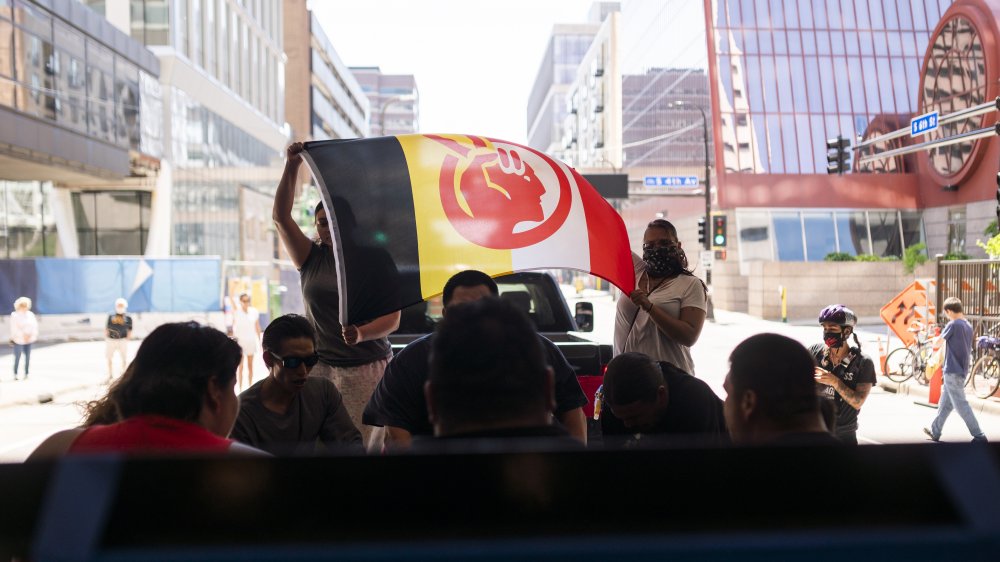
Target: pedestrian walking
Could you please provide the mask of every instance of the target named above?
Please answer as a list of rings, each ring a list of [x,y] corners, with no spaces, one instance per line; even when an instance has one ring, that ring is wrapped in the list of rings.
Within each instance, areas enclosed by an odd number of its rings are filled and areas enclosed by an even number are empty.
[[[232,326],[233,336],[241,347],[248,374],[247,387],[253,385],[253,361],[258,349],[261,333],[259,321],[260,314],[257,308],[250,305],[250,297],[248,293],[244,292],[239,295],[239,304],[233,312],[233,322]],[[243,378],[244,361],[242,359],[237,370],[237,385],[240,390],[244,389]]]
[[[824,343],[811,346],[810,351],[816,360],[815,377],[820,395],[833,401],[836,411],[836,426],[833,430],[835,436],[846,444],[857,445],[858,415],[876,380],[874,364],[871,358],[862,353],[859,340],[854,332],[858,318],[852,310],[841,304],[835,304],[822,309],[818,320],[823,330]],[[857,347],[851,347],[848,340],[852,334]]]
[[[127,345],[132,336],[133,326],[133,319],[126,314],[128,304],[125,298],[118,298],[115,302],[115,313],[108,316],[105,333],[108,382],[113,379],[113,359],[116,354],[120,357],[121,365],[121,372],[124,373],[128,360],[128,352]]]
[[[965,423],[975,442],[986,442],[987,438],[981,429],[965,395],[965,382],[969,368],[973,341],[973,328],[964,316],[962,303],[958,298],[950,297],[944,301],[943,310],[949,321],[939,337],[945,344],[945,355],[943,369],[943,386],[937,414],[929,427],[922,430],[934,441],[939,441],[945,423],[952,410],[956,410]]]
[[[18,370],[21,357],[24,356],[24,379],[29,378],[31,345],[37,341],[39,329],[36,316],[31,312],[32,300],[27,297],[20,297],[14,301],[14,310],[10,316],[10,339],[14,347],[14,359],[13,370],[14,380],[18,379]]]

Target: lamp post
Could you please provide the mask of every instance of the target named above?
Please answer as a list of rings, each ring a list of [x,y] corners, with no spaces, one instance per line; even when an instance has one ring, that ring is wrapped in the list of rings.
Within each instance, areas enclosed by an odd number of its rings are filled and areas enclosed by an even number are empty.
[[[380,126],[380,136],[385,136],[385,121],[387,110],[391,105],[404,102],[415,101],[416,97],[412,94],[405,94],[392,97],[385,101],[382,105],[380,113],[380,118],[379,122]]]
[[[668,104],[668,107],[693,107],[699,110],[703,119],[703,127],[705,179],[705,187],[704,191],[705,205],[705,222],[706,228],[710,228],[711,222],[711,194],[710,171],[708,137],[708,121],[706,112],[701,106],[683,101],[676,101]],[[712,246],[711,236],[706,235],[705,240],[705,250],[711,250]]]

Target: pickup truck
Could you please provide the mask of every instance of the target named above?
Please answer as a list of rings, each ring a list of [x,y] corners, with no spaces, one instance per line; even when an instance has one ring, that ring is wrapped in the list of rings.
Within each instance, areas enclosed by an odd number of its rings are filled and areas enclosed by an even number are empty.
[[[510,301],[527,313],[540,333],[553,342],[560,350],[575,370],[582,389],[590,402],[583,408],[588,420],[593,419],[593,398],[595,392],[602,382],[605,369],[612,356],[612,348],[572,333],[593,331],[593,304],[586,302],[578,302],[572,315],[558,284],[550,274],[542,272],[522,272],[495,278],[502,298]],[[430,300],[415,304],[402,311],[399,329],[389,337],[394,353],[422,335],[433,331],[436,324],[441,317],[442,306],[440,296]]]

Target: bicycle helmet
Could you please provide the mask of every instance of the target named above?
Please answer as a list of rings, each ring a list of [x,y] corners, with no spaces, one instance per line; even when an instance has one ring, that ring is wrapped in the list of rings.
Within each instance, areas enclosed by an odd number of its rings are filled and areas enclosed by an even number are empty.
[[[840,304],[836,304],[825,307],[820,313],[818,321],[821,324],[826,322],[837,324],[843,327],[849,326],[854,327],[857,322],[857,318],[854,312],[845,306]]]

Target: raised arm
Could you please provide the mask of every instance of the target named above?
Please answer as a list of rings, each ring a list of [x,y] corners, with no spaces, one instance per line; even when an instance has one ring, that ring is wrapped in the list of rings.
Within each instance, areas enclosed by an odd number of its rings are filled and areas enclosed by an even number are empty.
[[[302,267],[309,255],[312,242],[302,231],[292,216],[298,170],[302,162],[302,155],[303,145],[300,141],[292,144],[287,148],[285,167],[277,188],[272,210],[272,217],[280,238],[294,265],[298,268]]]

